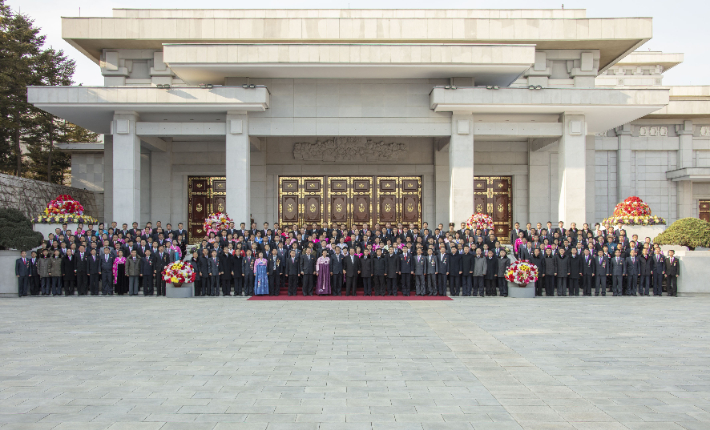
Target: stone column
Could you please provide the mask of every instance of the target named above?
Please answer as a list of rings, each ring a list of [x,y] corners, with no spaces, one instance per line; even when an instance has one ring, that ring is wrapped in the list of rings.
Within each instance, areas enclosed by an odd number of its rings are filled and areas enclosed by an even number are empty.
[[[139,116],[134,112],[115,112],[112,129],[113,141],[112,163],[113,167],[113,197],[112,201],[113,211],[113,219],[107,219],[106,222],[116,221],[119,226],[123,223],[130,225],[134,222],[140,222],[141,211],[140,206],[140,167],[141,163],[140,152],[140,141],[136,133],[136,123]]]
[[[250,170],[250,144],[248,132],[248,117],[246,112],[228,112],[226,119],[226,152],[225,156],[226,168],[226,185],[227,189],[226,212],[234,221],[237,227],[243,221],[249,228],[251,215],[250,208],[251,203],[250,198],[251,179]]]
[[[472,113],[454,112],[452,116],[452,132],[449,147],[449,222],[453,222],[457,226],[471,216],[474,210],[474,150],[473,117]]]
[[[677,215],[678,219],[690,217],[697,217],[699,210],[697,209],[693,199],[693,182],[688,180],[689,181],[681,181],[677,182]],[[667,220],[668,224],[670,224],[672,220]]]
[[[575,222],[579,228],[586,221],[586,127],[584,115],[576,114],[563,114],[561,118],[564,125],[563,134],[559,142],[558,161],[559,214],[560,220],[565,222],[565,226],[569,226],[571,222]]]
[[[104,213],[102,214],[103,218],[99,218],[99,222],[110,223],[113,218],[113,135],[105,135],[104,138]]]
[[[178,222],[183,222],[186,227],[188,220],[184,219],[178,219],[172,216],[177,214],[173,213],[172,200],[172,143],[167,143],[165,152],[156,151],[150,152],[150,181],[151,201],[150,213],[153,221],[162,220],[164,226],[169,221],[173,228],[177,230]]]
[[[617,199],[620,202],[629,197],[634,195],[631,179],[632,178],[631,171],[631,124],[626,124],[617,128],[616,132],[618,139],[617,166]]]
[[[678,169],[693,167],[693,126],[692,121],[686,120],[680,125],[676,125],[676,131],[679,137]]]
[[[676,125],[676,131],[679,137],[678,169],[694,167],[693,152],[693,126],[692,121],[686,120],[680,125]],[[697,216],[692,194],[692,181],[679,181],[677,184],[677,214],[678,218],[694,217]]]

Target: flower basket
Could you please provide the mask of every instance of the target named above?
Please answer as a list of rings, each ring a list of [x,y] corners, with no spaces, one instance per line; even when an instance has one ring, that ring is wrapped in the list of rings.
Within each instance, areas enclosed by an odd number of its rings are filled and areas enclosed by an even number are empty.
[[[466,228],[475,230],[476,229],[480,229],[482,230],[487,229],[489,230],[494,228],[493,220],[491,216],[479,212],[472,215],[466,222]]]
[[[190,283],[194,282],[196,275],[193,267],[190,263],[181,261],[176,261],[165,268],[161,273],[162,278],[165,282],[172,283],[174,286],[179,287],[186,283]]]
[[[217,212],[209,215],[205,220],[203,225],[203,229],[205,236],[209,236],[210,233],[213,232],[218,236],[220,231],[224,230],[229,228],[229,224],[233,221],[226,213]]]
[[[506,280],[518,287],[524,288],[529,284],[537,281],[538,277],[538,267],[526,260],[518,260],[511,264],[508,269],[505,276]]]

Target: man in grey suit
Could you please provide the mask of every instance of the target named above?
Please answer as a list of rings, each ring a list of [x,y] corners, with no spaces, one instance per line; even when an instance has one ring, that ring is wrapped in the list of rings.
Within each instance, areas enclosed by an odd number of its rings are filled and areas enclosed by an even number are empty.
[[[334,255],[331,256],[330,261],[330,273],[331,295],[342,296],[343,278],[343,257],[341,254],[341,248],[336,246],[334,250]]]
[[[131,251],[131,255],[126,259],[125,267],[126,273],[129,278],[129,295],[138,295],[139,291],[140,279],[140,258],[137,257],[137,252],[135,249]]]
[[[610,264],[613,286],[612,288],[613,296],[621,296],[622,292],[623,278],[626,273],[625,261],[620,255],[620,249],[615,250],[615,255],[612,259]]]
[[[113,267],[114,257],[110,254],[110,249],[107,245],[104,249],[104,255],[100,259],[100,271],[102,282],[102,295],[113,295]]]
[[[427,261],[426,257],[422,255],[422,251],[420,247],[417,250],[417,256],[413,258],[413,262],[415,281],[415,287],[416,295],[421,296],[426,295],[426,285],[425,278],[427,266],[426,261]]]
[[[300,265],[300,269],[301,275],[303,279],[303,287],[302,294],[305,296],[313,296],[313,277],[315,274],[315,264],[316,260],[311,254],[311,248],[307,248],[305,254],[301,258]],[[341,258],[341,278],[342,276],[342,256]],[[342,280],[340,285],[342,289]]]
[[[430,248],[427,250],[428,254],[426,260],[427,295],[437,295],[437,276],[438,272],[439,264],[437,257],[433,254],[433,250],[434,249]]]

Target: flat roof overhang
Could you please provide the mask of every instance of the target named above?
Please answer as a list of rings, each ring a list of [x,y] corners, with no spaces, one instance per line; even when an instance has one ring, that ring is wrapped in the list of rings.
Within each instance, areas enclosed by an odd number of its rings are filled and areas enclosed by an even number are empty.
[[[246,89],[239,87],[217,87],[210,89],[190,87],[174,87],[170,89],[161,89],[154,87],[88,87],[84,86],[50,87],[28,87],[28,102],[41,109],[66,120],[100,134],[110,134],[110,125],[116,111],[133,111],[139,113],[224,113],[230,111],[264,111],[269,108],[270,96],[267,88],[261,87]]]
[[[103,49],[144,49],[161,50],[164,43],[429,43],[467,43],[532,44],[539,50],[600,50],[600,70],[602,72],[652,38],[652,18],[470,18],[456,17],[446,18],[352,17],[330,18],[310,17],[242,18],[190,17],[139,18],[131,17],[64,17],[62,21],[62,38],[98,64]]]
[[[484,88],[468,88],[448,89],[437,87],[430,94],[430,108],[437,112],[469,112],[474,114],[554,114],[573,113],[585,115],[588,134],[599,133],[642,117],[663,107],[669,103],[669,89],[614,90],[610,89],[554,88],[546,88],[539,90],[532,90],[525,88],[501,88],[497,90]]]
[[[535,45],[450,44],[186,44],[167,44],[163,46],[164,60],[181,79],[189,84],[210,83],[221,83],[228,77],[278,78],[397,79],[472,77],[477,85],[509,85],[535,62]]]

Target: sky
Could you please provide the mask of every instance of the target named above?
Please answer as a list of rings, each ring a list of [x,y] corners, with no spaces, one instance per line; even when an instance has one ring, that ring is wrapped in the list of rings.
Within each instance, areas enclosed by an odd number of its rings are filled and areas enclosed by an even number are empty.
[[[707,18],[710,14],[710,0],[646,0],[642,2],[626,0],[571,1],[561,0],[499,0],[495,1],[461,0],[439,0],[435,1],[409,0],[262,0],[253,3],[219,0],[200,2],[193,0],[173,0],[169,1],[133,0],[114,1],[106,0],[6,0],[7,5],[31,17],[47,38],[46,43],[56,49],[63,49],[68,57],[76,60],[77,66],[74,81],[86,85],[104,85],[99,66],[61,39],[61,17],[90,16],[111,17],[113,8],[194,8],[198,5],[209,9],[246,8],[289,9],[432,9],[557,9],[563,6],[568,9],[587,9],[587,17],[653,17],[654,37],[639,49],[685,54],[685,62],[664,74],[663,85],[710,85],[710,30]]]

